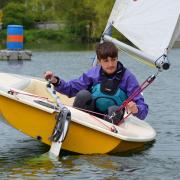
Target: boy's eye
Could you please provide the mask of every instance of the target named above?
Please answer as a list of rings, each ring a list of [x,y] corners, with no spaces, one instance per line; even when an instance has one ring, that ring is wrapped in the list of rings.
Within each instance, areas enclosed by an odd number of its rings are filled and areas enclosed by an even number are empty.
[[[116,61],[116,58],[112,58],[111,61]]]

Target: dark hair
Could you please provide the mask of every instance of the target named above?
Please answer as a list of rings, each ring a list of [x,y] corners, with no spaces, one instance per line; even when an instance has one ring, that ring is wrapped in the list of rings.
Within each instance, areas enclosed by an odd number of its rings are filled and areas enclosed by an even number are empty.
[[[105,59],[109,57],[114,58],[118,57],[118,50],[116,46],[111,42],[102,42],[104,43],[99,43],[96,47],[96,52],[97,58],[98,60],[103,59]]]

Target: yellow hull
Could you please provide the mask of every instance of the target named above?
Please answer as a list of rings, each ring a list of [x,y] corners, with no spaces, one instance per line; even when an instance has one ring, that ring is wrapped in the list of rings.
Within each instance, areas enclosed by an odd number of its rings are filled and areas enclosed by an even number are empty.
[[[55,119],[56,113],[52,114],[13,100],[6,97],[0,96],[0,102],[1,100],[0,107],[2,113],[3,111],[3,116],[9,124],[15,128],[23,133],[41,141],[46,144],[51,145],[51,141],[49,139],[53,131],[56,121]],[[63,149],[83,154],[92,154],[97,153],[102,154],[112,152],[110,151],[117,152],[121,152],[125,151],[139,147],[143,145],[143,143],[127,142],[95,130],[76,123],[72,121],[69,128],[67,136],[62,146]]]

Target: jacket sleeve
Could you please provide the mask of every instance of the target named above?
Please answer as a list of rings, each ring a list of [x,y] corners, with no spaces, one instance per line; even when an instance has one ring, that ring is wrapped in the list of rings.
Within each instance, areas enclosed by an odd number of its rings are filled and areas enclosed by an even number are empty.
[[[138,113],[134,114],[132,114],[142,120],[144,120],[146,117],[148,113],[148,106],[144,101],[143,95],[140,92],[140,94],[136,96],[133,100],[136,104],[138,108]],[[128,76],[127,81],[127,92],[128,98],[139,86],[139,84],[137,80],[133,74],[130,74],[130,76]]]
[[[69,97],[74,97],[80,90],[84,89],[88,89],[88,87],[92,84],[92,80],[90,72],[88,71],[87,73],[83,73],[79,78],[71,80],[67,82],[62,79],[60,80],[58,85],[55,86],[55,90],[59,92],[68,96]]]

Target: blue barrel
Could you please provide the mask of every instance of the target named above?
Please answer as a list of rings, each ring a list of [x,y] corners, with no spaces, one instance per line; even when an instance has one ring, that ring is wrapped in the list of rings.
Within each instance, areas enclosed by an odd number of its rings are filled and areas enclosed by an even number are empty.
[[[15,50],[22,49],[23,49],[23,38],[24,40],[23,33],[23,26],[21,25],[8,25],[7,30],[7,49]]]

